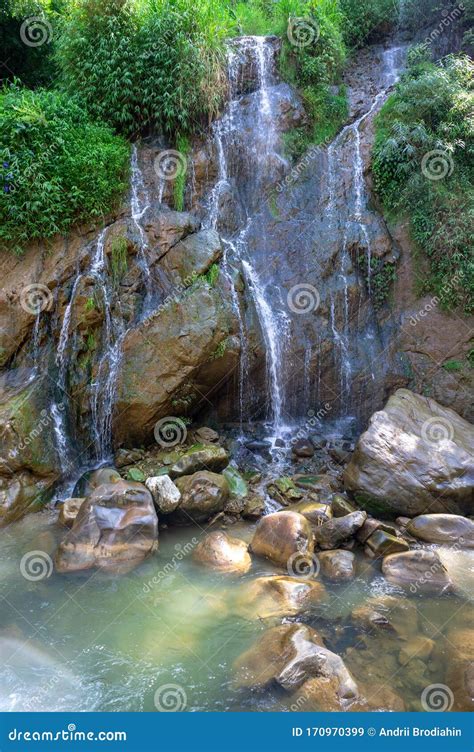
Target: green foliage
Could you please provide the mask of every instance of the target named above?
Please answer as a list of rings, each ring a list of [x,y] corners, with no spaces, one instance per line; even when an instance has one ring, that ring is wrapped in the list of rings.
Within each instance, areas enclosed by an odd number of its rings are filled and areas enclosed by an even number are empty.
[[[378,40],[389,32],[398,18],[399,0],[352,0],[340,0],[340,6],[345,18],[343,26],[344,40],[349,47],[359,47],[365,44]]]
[[[57,2],[50,2],[50,0],[2,0],[0,11],[0,47],[1,51],[0,66],[0,84],[7,81],[20,80],[25,85],[31,87],[45,85],[51,81],[54,75],[54,68],[52,56],[52,51],[54,47],[54,16],[53,11],[59,7]],[[23,40],[21,34],[28,40],[34,42],[33,46],[26,44]],[[39,19],[34,23],[26,21],[32,18]],[[43,39],[44,43],[39,44]]]
[[[86,312],[89,312],[95,309],[96,306],[95,301],[93,297],[89,297],[86,302],[85,307]]]
[[[174,181],[173,192],[174,208],[178,211],[184,211],[184,203],[186,183],[187,168],[179,171]],[[191,149],[191,146],[188,138],[183,135],[179,135],[177,141],[176,148],[186,159]],[[187,161],[185,163],[187,166]]]
[[[126,479],[137,482],[145,482],[146,477],[142,470],[136,467],[133,467],[126,470]]]
[[[289,157],[298,159],[311,145],[320,145],[329,143],[336,135],[347,119],[348,113],[348,103],[346,89],[343,85],[337,88],[337,93],[331,88],[324,85],[313,87],[306,87],[301,92],[309,122],[307,127],[293,129],[284,135],[285,150]]]
[[[197,0],[192,5],[186,0],[144,0],[135,3],[122,0],[77,0],[64,15],[56,48],[56,56],[63,84],[69,91],[81,94],[93,116],[101,118],[123,133],[133,136],[155,128],[167,133],[188,132],[215,115],[220,105],[225,85],[223,70],[223,41],[229,32],[230,19],[225,5],[217,0]]]
[[[111,264],[112,278],[114,286],[117,287],[128,268],[128,243],[126,237],[122,236],[118,236],[113,239],[111,245]]]
[[[220,272],[218,264],[212,264],[211,266],[204,276],[205,279],[208,284],[213,287],[216,283],[219,276],[219,272]]]
[[[0,195],[0,248],[8,247],[20,253],[25,243],[34,238],[47,238],[67,231],[73,223],[101,216],[110,210],[127,185],[129,156],[129,147],[123,139],[114,135],[107,127],[92,123],[76,98],[53,91],[23,89],[14,84],[0,92],[0,177],[2,188]]]
[[[429,262],[430,273],[425,281],[424,291],[434,291],[445,308],[464,306],[466,312],[474,311],[474,261],[471,249],[471,241],[474,212],[473,160],[474,152],[472,113],[474,98],[472,87],[473,63],[465,56],[449,56],[436,65],[419,59],[406,73],[376,120],[376,139],[373,154],[373,170],[376,187],[388,212],[395,216],[403,214],[409,215],[412,235]]]
[[[362,269],[367,287],[370,291],[372,301],[376,309],[380,309],[387,302],[394,282],[397,276],[395,264],[376,257],[371,259],[370,270],[369,275],[368,260],[366,254],[359,254],[358,261],[359,268]]]
[[[462,370],[463,366],[463,365],[460,361],[452,360],[453,361],[448,361],[444,363],[443,362],[443,367],[446,371],[450,372],[454,372]]]
[[[227,338],[223,340],[222,340],[211,355],[210,359],[213,360],[211,361],[217,360],[223,357],[227,349],[229,343]]]

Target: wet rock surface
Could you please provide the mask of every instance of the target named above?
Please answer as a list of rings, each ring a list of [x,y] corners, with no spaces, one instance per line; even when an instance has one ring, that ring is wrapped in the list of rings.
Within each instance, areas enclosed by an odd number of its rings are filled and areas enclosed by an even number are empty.
[[[242,540],[232,537],[221,531],[215,531],[206,536],[198,545],[193,554],[193,559],[199,564],[222,572],[237,573],[241,574],[247,572],[251,565],[251,560],[248,550],[247,544]]]
[[[388,401],[384,410],[373,415],[368,429],[360,438],[353,456],[344,473],[345,487],[354,493],[359,502],[368,508],[389,509],[398,514],[416,515],[425,512],[447,512],[472,511],[474,484],[474,427],[451,410],[443,407],[430,398],[422,397],[407,390],[398,390]]]
[[[292,557],[296,557],[300,554],[311,557],[314,545],[311,525],[303,515],[294,512],[284,511],[265,516],[258,524],[250,545],[250,549],[255,555],[267,558],[274,563],[285,568],[290,567],[293,561]]]
[[[388,580],[397,584],[407,586],[414,592],[424,592],[441,594],[452,589],[452,582],[437,553],[429,550],[414,550],[404,553],[390,554],[383,559],[382,566],[383,573]]]
[[[158,548],[158,521],[150,492],[141,484],[121,480],[115,483],[99,485],[82,504],[72,527],[58,548],[55,559],[56,572],[65,573],[81,571],[95,567],[117,573],[124,573],[134,568]]]

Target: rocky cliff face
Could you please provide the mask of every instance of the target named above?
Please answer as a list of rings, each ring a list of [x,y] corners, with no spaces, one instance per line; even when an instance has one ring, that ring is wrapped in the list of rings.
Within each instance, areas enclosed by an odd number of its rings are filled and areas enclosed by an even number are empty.
[[[0,473],[0,516],[7,520],[45,499],[58,477],[71,475],[79,466],[105,459],[119,445],[136,446],[152,441],[154,423],[162,417],[212,413],[216,418],[234,421],[270,417],[276,423],[291,423],[323,408],[325,418],[354,417],[360,429],[396,387],[407,385],[470,418],[473,374],[465,364],[474,322],[441,311],[435,298],[417,299],[414,251],[404,226],[388,227],[370,188],[370,159],[374,117],[395,80],[404,49],[376,47],[360,53],[348,70],[349,122],[332,143],[311,149],[295,164],[284,154],[282,134],[305,122],[306,115],[296,92],[277,78],[275,61],[279,48],[278,39],[245,38],[232,43],[229,53],[229,103],[206,139],[196,140],[189,158],[185,213],[171,210],[174,185],[159,168],[164,146],[151,140],[132,152],[130,198],[114,216],[105,218],[103,231],[86,225],[50,244],[33,243],[21,258],[3,256],[0,260],[3,288],[0,298],[0,435],[2,442]],[[376,274],[398,267],[398,278],[390,301],[380,308],[375,305]]]

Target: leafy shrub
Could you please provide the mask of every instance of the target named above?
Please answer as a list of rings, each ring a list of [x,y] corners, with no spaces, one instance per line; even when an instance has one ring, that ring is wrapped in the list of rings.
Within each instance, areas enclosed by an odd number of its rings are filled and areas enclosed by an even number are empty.
[[[123,133],[133,136],[155,128],[170,134],[189,131],[217,112],[225,85],[223,70],[223,41],[228,31],[229,16],[224,6],[216,0],[197,0],[192,5],[186,0],[148,0],[133,4],[120,0],[77,0],[65,13],[55,51],[63,84],[70,92],[80,92],[93,116],[101,118]]]
[[[48,0],[2,0],[0,8],[0,47],[1,51],[0,70],[0,83],[20,79],[26,85],[31,87],[44,85],[50,82],[54,75],[54,67],[52,57],[52,52],[54,41],[52,32],[53,27],[51,11],[56,5]],[[45,43],[37,46],[29,46],[24,43],[20,34],[23,21],[31,16],[44,18],[44,33]],[[30,37],[35,41],[37,37]],[[37,30],[40,33],[39,26]]]
[[[71,96],[52,91],[22,89],[16,85],[11,85],[0,94],[0,177],[2,188],[0,195],[0,245],[20,252],[24,243],[33,238],[47,238],[57,233],[64,233],[75,222],[101,216],[110,209],[127,185],[129,145],[105,126],[93,123],[79,103]]]
[[[473,161],[474,151],[471,113],[474,102],[471,83],[474,66],[467,57],[448,56],[437,65],[423,61],[410,68],[382,109],[376,121],[377,130],[373,154],[373,169],[376,187],[387,210],[394,215],[407,214],[410,218],[412,236],[426,254],[431,273],[425,283],[425,290],[435,291],[444,307],[463,305],[467,312],[474,310],[474,260],[470,251],[474,211]]]
[[[368,42],[373,41],[390,31],[398,18],[399,0],[357,0],[340,0],[340,6],[345,18],[343,26],[344,40],[349,47],[359,47]]]

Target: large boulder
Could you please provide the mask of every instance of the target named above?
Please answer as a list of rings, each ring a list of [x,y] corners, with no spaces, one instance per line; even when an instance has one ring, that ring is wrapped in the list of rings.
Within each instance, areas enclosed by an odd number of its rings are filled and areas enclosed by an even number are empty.
[[[51,497],[51,489],[59,474],[59,465],[54,440],[53,419],[50,408],[50,397],[49,380],[46,376],[40,377],[31,369],[22,368],[8,372],[0,377],[0,525],[7,524],[22,517],[26,513],[40,508]]]
[[[421,540],[432,543],[458,543],[463,547],[470,548],[474,548],[474,521],[463,516],[446,514],[427,514],[418,516],[409,522],[406,529],[409,534]]]
[[[276,564],[293,570],[292,564],[299,555],[311,558],[314,549],[313,536],[311,525],[303,515],[289,511],[271,513],[262,518],[258,524],[251,542],[250,550],[257,555],[266,558]]]
[[[118,573],[130,571],[158,548],[158,521],[151,494],[142,484],[122,480],[117,482],[98,486],[82,504],[72,527],[58,548],[55,559],[56,571],[63,573],[86,570],[94,567]]]
[[[398,585],[408,586],[411,592],[421,592],[441,594],[452,590],[453,584],[439,556],[435,551],[417,549],[402,553],[391,554],[385,557],[382,562],[382,572],[388,580]]]
[[[367,431],[362,434],[344,474],[345,487],[354,493],[359,503],[366,508],[376,511],[382,510],[412,516],[427,512],[474,512],[474,427],[450,409],[443,407],[433,400],[413,393],[405,389],[399,389],[388,401],[384,409],[372,416]]]
[[[201,471],[189,476],[184,476],[176,480],[176,485],[181,495],[181,499],[176,509],[169,517],[170,521],[179,524],[188,524],[204,522],[217,513],[223,510],[229,495],[229,488],[226,479],[221,475],[206,471]]]
[[[320,605],[326,595],[325,587],[319,582],[312,580],[286,576],[264,576],[250,580],[239,587],[236,594],[233,609],[241,618],[253,619],[280,618],[294,616],[311,610]]]
[[[242,574],[248,571],[251,565],[251,560],[248,550],[248,546],[244,541],[228,535],[222,531],[214,531],[206,536],[197,546],[193,553],[193,560],[201,565],[221,572],[236,573]]]
[[[207,470],[218,473],[224,469],[229,464],[229,457],[225,449],[219,445],[211,444],[206,445],[202,444],[198,444],[191,447],[182,455],[178,461],[174,463],[170,469],[169,474],[172,479],[185,475],[190,475],[201,470]]]
[[[149,317],[138,326],[128,331],[123,340],[121,365],[117,383],[117,400],[114,436],[117,444],[135,446],[151,439],[158,418],[176,415],[200,401],[218,383],[224,383],[232,372],[238,358],[238,349],[234,338],[228,334],[237,329],[228,291],[221,278],[214,285],[200,279],[183,291],[177,290]],[[184,438],[178,436],[175,443]]]
[[[237,684],[242,687],[261,688],[275,682],[288,692],[294,691],[310,678],[320,676],[337,680],[339,699],[348,701],[353,700],[358,696],[357,686],[340,656],[325,648],[322,639],[316,631],[305,625],[291,624],[278,626],[265,631],[257,643],[237,659],[234,666]]]

